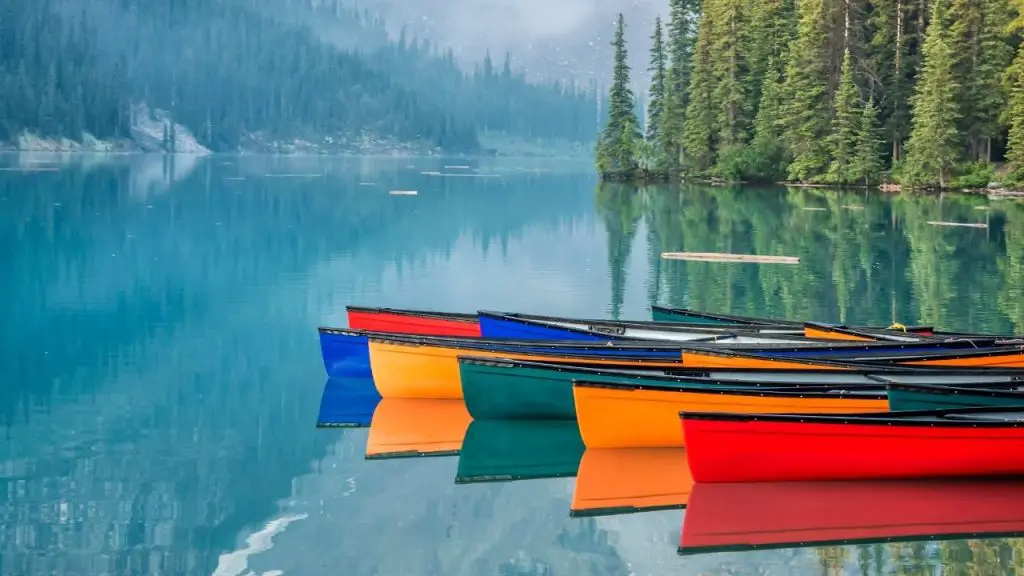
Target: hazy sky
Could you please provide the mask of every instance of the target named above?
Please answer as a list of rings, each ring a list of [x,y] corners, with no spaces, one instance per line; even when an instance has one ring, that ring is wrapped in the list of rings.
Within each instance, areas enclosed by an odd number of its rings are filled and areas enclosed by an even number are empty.
[[[497,61],[506,50],[511,51],[516,68],[525,66],[532,72],[551,76],[571,70],[582,80],[594,72],[604,79],[610,74],[610,41],[617,12],[623,12],[626,16],[631,53],[631,61],[638,74],[645,69],[649,39],[655,15],[667,12],[667,0],[352,0],[353,4],[382,13],[394,33],[404,24],[413,32],[454,48],[462,58],[472,60],[481,58],[488,47]]]

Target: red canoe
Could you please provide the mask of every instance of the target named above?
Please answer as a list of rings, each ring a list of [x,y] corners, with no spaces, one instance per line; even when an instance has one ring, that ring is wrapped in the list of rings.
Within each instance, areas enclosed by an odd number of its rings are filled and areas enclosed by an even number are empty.
[[[691,491],[683,525],[679,553],[685,555],[737,550],[854,544],[902,540],[930,540],[1018,536],[1024,533],[1024,481],[970,481],[958,480],[936,481],[914,481],[745,483],[723,484],[696,484]]]
[[[382,308],[347,306],[348,324],[351,329],[416,335],[472,337],[481,337],[479,321],[477,314],[461,314]]]
[[[684,412],[680,414],[692,474],[695,482],[748,482],[978,477],[1024,475],[1024,407],[978,408],[837,415],[702,413]]]

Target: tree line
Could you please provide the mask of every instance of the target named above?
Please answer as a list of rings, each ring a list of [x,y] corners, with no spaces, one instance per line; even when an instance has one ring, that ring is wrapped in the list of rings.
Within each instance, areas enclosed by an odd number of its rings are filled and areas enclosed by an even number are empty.
[[[1024,182],[1024,50],[1020,39],[1024,23],[1024,3],[1020,0],[678,0],[671,0],[667,27],[657,20],[651,39],[648,99],[643,123],[636,115],[636,97],[632,90],[621,15],[616,32],[613,86],[610,90],[608,116],[598,137],[597,167],[606,179],[690,177],[756,181],[793,181],[840,185],[870,184],[888,180],[916,187],[982,187],[992,181],[998,161],[1007,164],[1002,183]]]
[[[474,74],[461,71],[450,54],[415,39],[388,40],[381,21],[337,3],[308,4],[318,23],[335,21],[349,29],[365,29],[368,36],[384,34],[383,40],[363,50],[340,47],[311,32],[310,26],[269,16],[244,0],[113,0],[87,3],[76,0],[0,1],[0,141],[11,141],[27,130],[42,136],[81,139],[84,131],[102,139],[128,136],[130,103],[139,102],[170,111],[175,121],[189,128],[201,143],[216,151],[240,150],[252,134],[260,133],[271,139],[370,134],[408,141],[425,141],[449,151],[478,151],[477,132],[485,127],[527,137],[552,137],[591,141],[596,130],[596,89],[563,83],[537,84],[527,82],[522,74],[495,70],[486,63]]]

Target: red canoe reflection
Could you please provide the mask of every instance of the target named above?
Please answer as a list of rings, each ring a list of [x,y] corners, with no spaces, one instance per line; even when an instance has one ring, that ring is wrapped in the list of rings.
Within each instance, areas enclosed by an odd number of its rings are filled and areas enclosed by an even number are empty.
[[[780,548],[892,541],[929,540],[1014,536],[1024,534],[1024,481],[923,481],[733,483],[694,484],[684,520],[679,553],[686,555],[733,550]]]

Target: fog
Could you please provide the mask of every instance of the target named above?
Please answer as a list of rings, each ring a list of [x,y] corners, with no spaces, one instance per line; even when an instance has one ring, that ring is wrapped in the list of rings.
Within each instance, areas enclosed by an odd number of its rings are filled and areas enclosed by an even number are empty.
[[[404,25],[413,34],[453,48],[462,62],[478,62],[489,48],[496,61],[500,61],[505,51],[511,52],[514,68],[526,70],[531,77],[560,78],[574,77],[582,82],[594,76],[603,82],[610,76],[611,39],[617,13],[623,12],[626,16],[630,58],[637,80],[644,78],[650,34],[655,16],[667,14],[667,0],[351,0],[352,4],[384,15],[391,35],[397,35]]]

